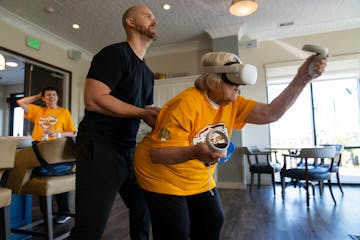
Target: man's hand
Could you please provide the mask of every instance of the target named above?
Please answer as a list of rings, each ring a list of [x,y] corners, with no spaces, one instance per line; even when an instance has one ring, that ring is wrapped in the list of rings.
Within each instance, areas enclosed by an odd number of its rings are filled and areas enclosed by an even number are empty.
[[[144,109],[144,112],[142,118],[145,122],[146,123],[151,127],[154,128],[155,126],[156,120],[158,113],[158,111],[152,109],[152,108],[148,107]]]
[[[158,114],[160,112],[161,108],[154,106],[146,106],[145,109],[156,111]]]

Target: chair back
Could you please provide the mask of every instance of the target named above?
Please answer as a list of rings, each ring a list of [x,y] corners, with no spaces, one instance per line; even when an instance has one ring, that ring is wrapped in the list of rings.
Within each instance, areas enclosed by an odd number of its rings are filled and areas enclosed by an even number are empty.
[[[247,161],[248,161],[248,165],[250,166],[254,164],[259,164],[261,161],[261,155],[262,157],[262,158],[266,158],[266,162],[270,163],[269,162],[271,159],[271,151],[261,151],[255,146],[249,146],[245,147],[239,147],[240,152],[242,155],[246,155]],[[251,160],[251,156],[253,156],[252,158]]]
[[[240,152],[240,154],[245,155],[251,154],[248,149],[247,147],[238,147],[238,148]]]
[[[10,170],[8,178],[6,182],[5,186],[13,190],[13,192],[20,194],[23,186],[30,180],[33,168],[37,167],[41,165],[36,156],[31,146],[20,150],[16,153],[15,164],[14,168]],[[52,140],[42,141],[38,143],[38,147],[39,151],[45,160],[50,164],[58,163],[63,162],[76,162],[75,153],[75,146],[74,141],[70,138],[59,138]]]
[[[302,148],[300,151],[299,155],[297,155],[297,157],[302,158],[334,158],[336,154],[336,148],[333,146],[328,146],[330,147],[325,147],[307,148]]]
[[[17,145],[18,141],[16,139],[9,137],[0,137],[0,154],[1,152],[0,159],[0,180],[2,176],[2,175],[5,171],[14,167],[15,157]]]
[[[333,162],[333,165],[337,167],[340,167],[342,155],[342,153],[344,149],[344,145],[338,144],[323,144],[320,146],[327,147],[331,147],[331,146],[335,147],[336,151],[336,155]],[[336,169],[332,169],[334,170],[338,170],[338,168]]]
[[[249,146],[247,147],[249,152],[252,153],[257,153],[262,152],[255,146]]]
[[[39,142],[37,146],[40,153],[46,161],[50,164],[52,164],[62,162],[73,162],[76,160],[75,157],[75,146],[74,141],[70,138],[58,138],[56,139],[43,141]]]

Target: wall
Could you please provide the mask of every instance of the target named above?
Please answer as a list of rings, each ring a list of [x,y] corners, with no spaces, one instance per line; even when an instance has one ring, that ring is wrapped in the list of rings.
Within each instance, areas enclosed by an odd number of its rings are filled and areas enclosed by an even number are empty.
[[[55,66],[66,70],[72,73],[71,97],[72,101],[71,106],[71,111],[73,119],[76,125],[81,120],[83,105],[78,103],[82,103],[83,89],[83,84],[90,64],[91,58],[89,54],[82,54],[86,58],[76,61],[72,60],[67,57],[67,50],[73,48],[73,45],[70,45],[65,42],[60,42],[62,40],[54,39],[55,45],[51,43],[54,37],[48,34],[45,34],[39,30],[29,29],[29,32],[27,32],[1,21],[0,22],[0,27],[1,31],[0,38],[0,46],[31,58],[48,63]],[[39,39],[41,44],[40,50],[35,50],[26,46],[25,41],[27,35],[34,37]]]
[[[5,119],[6,115],[6,104],[7,106],[6,97],[7,99],[6,92],[6,87],[4,86],[0,86],[0,136],[2,136],[4,135],[3,130],[7,126],[5,121],[1,121],[1,120]]]
[[[313,44],[328,47],[331,55],[335,56],[360,52],[360,28],[350,30],[326,33],[321,34],[298,37],[283,39],[275,41],[269,41],[259,42],[257,48],[252,49],[240,48],[240,57],[246,62],[256,65],[258,69],[258,80],[256,85],[242,88],[242,95],[261,101],[266,101],[267,99],[264,64],[269,63],[299,60],[300,59],[285,48],[292,50],[292,47],[299,49],[305,44]],[[243,129],[244,143],[246,145],[256,144],[261,147],[269,145],[268,129],[267,126],[262,126],[248,125]],[[265,136],[260,139],[256,136]]]
[[[331,55],[336,55],[360,52],[360,28],[350,30],[327,33],[269,41],[257,42],[257,48],[244,48],[240,43],[239,55],[243,61],[257,66],[258,70],[258,80],[256,85],[243,87],[241,88],[242,95],[260,101],[267,102],[264,63],[281,62],[297,60],[298,58],[285,48],[293,47],[300,49],[303,44],[309,43],[329,47]],[[12,50],[29,57],[45,62],[72,72],[72,90],[71,94],[72,100],[71,108],[74,121],[77,124],[81,119],[84,107],[83,102],[83,85],[90,63],[92,57],[90,53],[86,53],[84,58],[79,61],[73,61],[67,57],[67,50],[75,47],[64,40],[62,44],[52,44],[45,35],[39,31],[33,31],[27,32],[27,30],[17,28],[4,22],[0,21],[0,46]],[[166,51],[160,54],[156,53],[158,49],[150,48],[146,60],[151,69],[155,72],[176,73],[185,73],[191,75],[195,75],[200,73],[200,59],[203,53],[211,51],[211,40],[204,43],[197,43],[197,48],[185,48],[173,46]],[[269,129],[267,125],[260,126],[248,124],[241,132],[244,145],[256,145],[260,147],[269,146]],[[25,37],[28,34],[41,40],[41,50],[37,51],[25,46]],[[238,181],[242,178],[241,173],[234,168],[234,171],[227,174],[227,180],[230,185],[237,185]],[[58,38],[56,42],[62,42]]]
[[[254,99],[263,102],[267,102],[267,97],[264,64],[268,63],[300,60],[296,54],[304,44],[313,44],[328,47],[333,56],[360,52],[360,28],[348,30],[304,36],[268,41],[257,42],[257,48],[245,48],[240,40],[239,55],[243,61],[257,66],[258,70],[258,78],[257,83],[253,86],[245,86],[241,88],[241,94],[246,97]],[[197,51],[180,54],[176,53],[147,58],[147,62],[152,68],[155,71],[172,72],[175,66],[177,72],[185,72],[189,69],[184,64],[184,57],[189,57],[188,61],[194,67],[198,67],[197,71],[192,68],[191,73],[200,74],[200,66],[196,62],[200,62],[201,54],[211,50],[210,48]],[[248,124],[243,129],[236,137],[242,137],[243,145],[256,145],[261,148],[265,147],[270,145],[269,130],[269,125],[256,125]],[[243,178],[242,173],[238,168],[234,167],[231,171],[227,171],[225,175],[221,174],[226,177],[225,182],[218,184],[222,186],[242,187],[244,185],[239,183]],[[247,173],[247,167],[245,162],[245,181],[249,182],[249,177]],[[233,166],[241,167],[241,163],[237,163]],[[270,183],[270,177],[263,182]],[[221,167],[222,170],[227,168]],[[191,56],[195,59],[190,59]]]
[[[194,50],[188,50],[184,52],[177,52],[169,54],[159,55],[155,56],[151,56],[146,57],[146,62],[153,72],[173,74],[183,74],[188,76],[191,75],[195,75],[200,73],[200,59],[203,54],[210,51],[212,49],[210,48],[206,49]]]

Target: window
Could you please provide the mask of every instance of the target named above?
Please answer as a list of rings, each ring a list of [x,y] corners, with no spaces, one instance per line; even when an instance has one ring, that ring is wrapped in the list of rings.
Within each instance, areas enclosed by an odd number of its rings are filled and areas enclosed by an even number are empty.
[[[360,166],[359,168],[360,145],[360,54],[335,57],[329,59],[328,66],[325,73],[306,87],[292,107],[284,115],[280,120],[274,123],[270,124],[270,138],[272,147],[299,147],[335,143],[344,145],[347,149],[343,154],[342,163],[343,173],[347,172],[352,174],[350,178],[346,182],[355,182],[360,183]],[[298,68],[303,62],[293,62],[289,63],[283,63],[269,64],[265,66],[266,70],[268,93],[268,101],[270,102],[285,88],[295,75]]]

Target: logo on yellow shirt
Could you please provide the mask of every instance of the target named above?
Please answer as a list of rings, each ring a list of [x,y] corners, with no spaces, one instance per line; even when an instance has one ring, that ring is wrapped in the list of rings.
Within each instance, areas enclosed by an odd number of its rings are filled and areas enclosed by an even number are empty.
[[[206,137],[210,131],[218,131],[223,132],[228,138],[228,130],[225,125],[225,123],[220,122],[222,123],[212,124],[214,125],[209,125],[199,131],[197,135],[193,138],[193,144],[195,145],[200,142],[206,142]],[[217,141],[217,139],[213,139],[213,141]]]
[[[159,132],[159,139],[162,141],[166,141],[171,139],[170,136],[170,131],[164,128],[161,128]]]
[[[49,129],[57,123],[58,119],[54,116],[50,115],[51,116],[41,117],[39,119],[39,124],[44,130]]]

